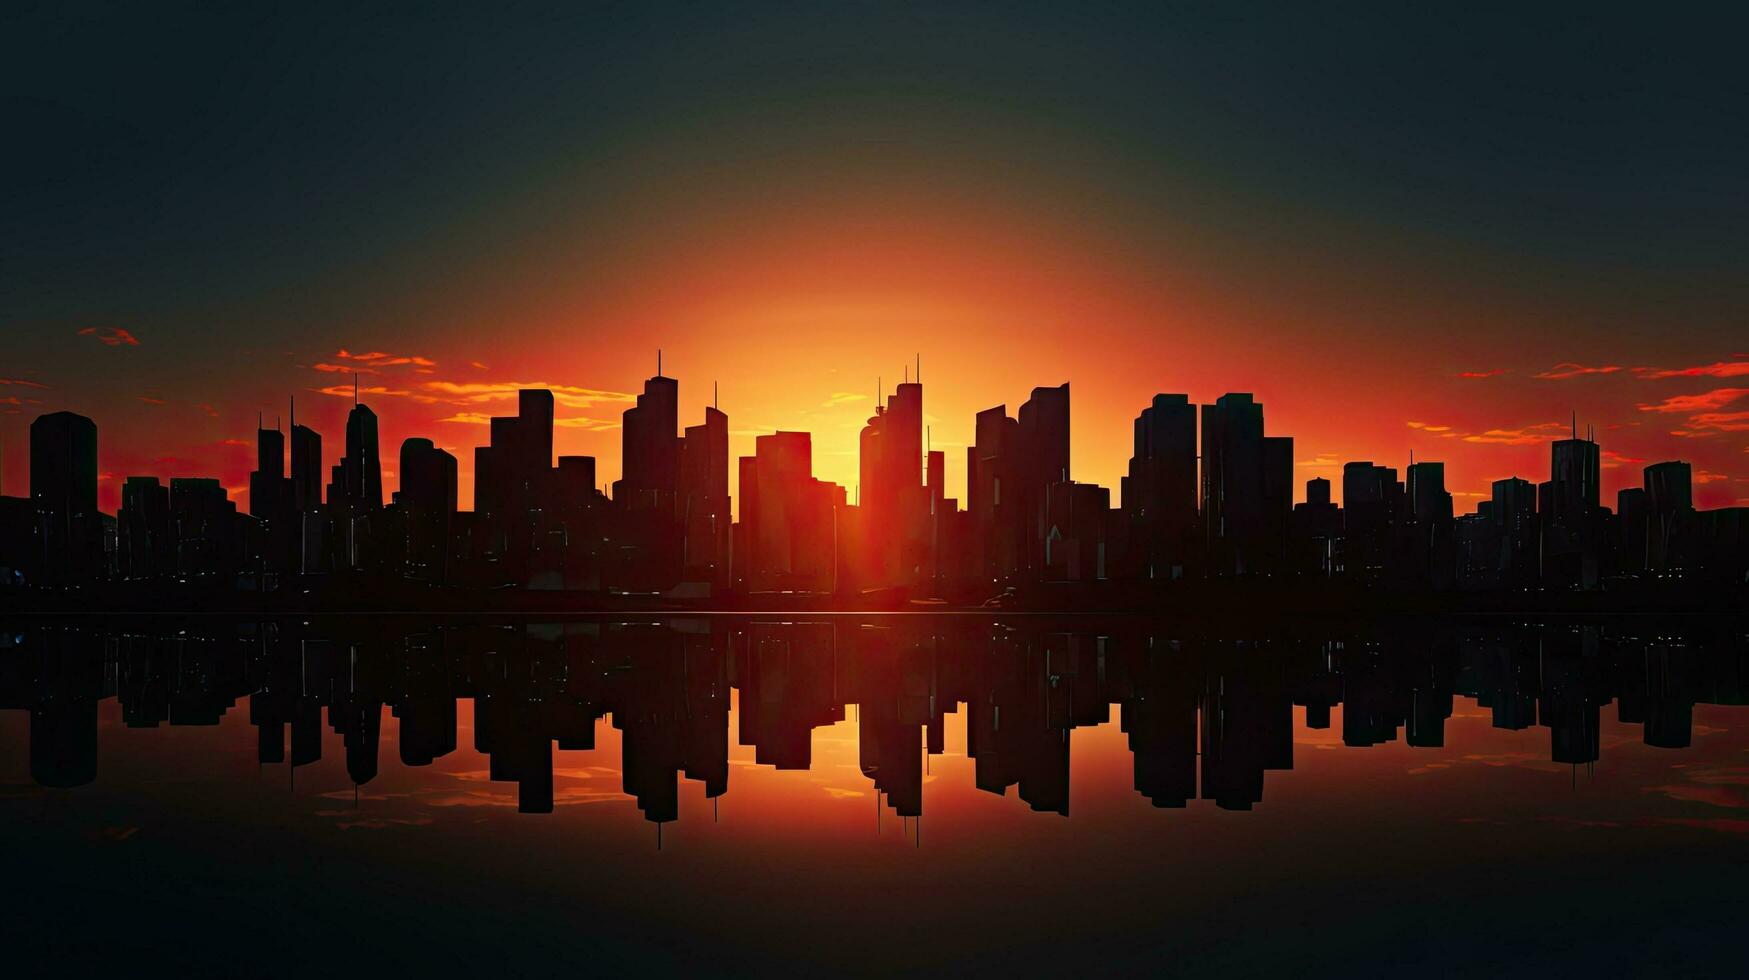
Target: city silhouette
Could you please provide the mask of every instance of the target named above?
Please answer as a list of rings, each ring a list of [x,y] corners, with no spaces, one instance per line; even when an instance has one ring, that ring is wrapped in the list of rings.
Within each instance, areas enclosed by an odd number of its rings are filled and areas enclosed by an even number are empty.
[[[1749,506],[1696,510],[1691,465],[1678,459],[1645,466],[1642,485],[1600,498],[1601,444],[1574,419],[1568,437],[1550,440],[1548,473],[1499,478],[1472,514],[1456,514],[1440,461],[1409,460],[1404,470],[1363,459],[1343,463],[1340,506],[1327,479],[1311,478],[1295,504],[1293,437],[1266,434],[1263,404],[1240,392],[1197,407],[1185,394],[1158,394],[1134,419],[1134,448],[1116,509],[1109,488],[1075,480],[1070,465],[1070,384],[1035,388],[1014,414],[999,405],[978,413],[962,494],[945,486],[945,451],[928,448],[923,382],[909,377],[878,402],[860,433],[859,482],[851,489],[815,477],[808,431],[772,431],[736,462],[740,500],[730,500],[729,415],[711,406],[701,423],[680,428],[677,379],[657,373],[622,415],[622,477],[603,492],[593,456],[554,456],[554,392],[522,389],[515,415],[490,419],[488,444],[475,449],[472,509],[459,507],[456,457],[422,436],[398,447],[399,490],[384,500],[377,416],[355,393],[337,459],[324,455],[323,435],[289,415],[290,442],[279,428],[258,427],[246,514],[216,480],[127,474],[115,516],[97,511],[97,423],[68,411],[39,416],[30,426],[29,498],[0,498],[0,578],[15,609],[50,608],[67,601],[137,607],[181,601],[225,606],[442,608],[457,602],[724,608],[811,602],[820,607],[937,605],[1146,610],[1177,598],[1267,592],[1281,602],[1333,607],[1443,595],[1445,609],[1510,605],[1531,610],[1590,593],[1652,611],[1733,607],[1749,595]]]

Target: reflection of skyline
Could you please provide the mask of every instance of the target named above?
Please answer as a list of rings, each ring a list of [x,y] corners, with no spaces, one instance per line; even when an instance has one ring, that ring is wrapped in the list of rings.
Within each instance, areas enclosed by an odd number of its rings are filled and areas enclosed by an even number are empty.
[[[696,781],[713,801],[729,791],[731,733],[762,768],[809,771],[818,730],[850,722],[860,776],[897,817],[922,817],[925,759],[946,749],[946,714],[961,714],[976,788],[1017,798],[1033,810],[1069,815],[1072,734],[1120,716],[1137,792],[1156,807],[1181,808],[1198,799],[1227,810],[1248,810],[1265,801],[1267,772],[1294,769],[1295,729],[1327,730],[1350,749],[1401,740],[1410,747],[1441,748],[1458,699],[1472,701],[1499,730],[1548,729],[1546,761],[1575,768],[1599,761],[1605,707],[1653,748],[1688,748],[1695,705],[1748,702],[1741,637],[1725,631],[1654,635],[1598,626],[1475,627],[1439,634],[1304,635],[1252,641],[1186,633],[1172,638],[1135,626],[1099,633],[1014,628],[985,622],[788,623],[701,619],[660,626],[586,623],[359,631],[352,640],[271,624],[156,632],[44,628],[9,635],[0,657],[0,706],[29,711],[29,773],[41,786],[74,787],[99,779],[98,702],[115,697],[126,727],[213,725],[247,698],[258,763],[303,766],[322,760],[326,727],[339,737],[347,776],[360,787],[380,775],[384,710],[398,718],[398,765],[427,766],[458,748],[458,699],[471,699],[472,746],[489,760],[489,780],[510,784],[523,812],[551,812],[555,805],[553,751],[595,749],[598,724],[609,718],[619,734],[621,789],[653,823],[677,820],[680,780]]]

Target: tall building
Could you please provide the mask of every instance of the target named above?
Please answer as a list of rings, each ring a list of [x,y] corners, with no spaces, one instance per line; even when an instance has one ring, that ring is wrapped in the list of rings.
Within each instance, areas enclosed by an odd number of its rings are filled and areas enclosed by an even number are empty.
[[[677,402],[678,381],[659,374],[646,380],[643,392],[637,396],[635,405],[622,413],[622,478],[614,484],[614,500],[624,507],[673,510],[678,481],[679,455]]]
[[[885,404],[878,404],[860,434],[858,506],[863,534],[862,582],[869,587],[918,583],[927,559],[929,512],[924,482],[922,385],[918,382],[901,383]]]
[[[450,453],[436,447],[429,438],[411,438],[404,440],[400,449],[398,470],[400,486],[395,501],[410,512],[438,514],[456,512],[458,508],[458,466],[456,458]]]
[[[1599,583],[1602,540],[1600,504],[1600,447],[1594,440],[1578,438],[1575,431],[1574,438],[1551,442],[1551,475],[1546,487],[1546,499],[1540,507],[1542,537],[1542,574],[1545,584],[1566,587],[1593,588]]]
[[[103,520],[97,509],[97,432],[93,420],[65,410],[37,417],[30,426],[30,494],[36,517],[34,560],[40,576],[48,582],[68,584],[97,577],[103,566]]]
[[[1284,437],[1265,438],[1263,406],[1246,393],[1228,393],[1202,409],[1203,526],[1207,551],[1214,571],[1220,574],[1259,574],[1279,570],[1285,556],[1287,528],[1292,508],[1292,441]]]
[[[687,427],[681,442],[678,483],[680,519],[683,530],[682,578],[689,580],[709,582],[713,588],[720,589],[729,585],[732,526],[731,503],[728,488],[728,420],[726,414],[713,407],[707,407],[703,424]]]
[[[993,582],[1012,577],[1036,579],[1045,573],[1046,491],[1052,483],[1070,483],[1070,386],[1067,382],[1059,386],[1035,388],[1014,419],[1008,419],[1004,405],[977,414],[975,444],[968,449],[968,503],[976,562]]]
[[[1120,484],[1122,506],[1133,522],[1140,576],[1147,578],[1175,578],[1183,575],[1192,555],[1198,512],[1197,489],[1197,411],[1185,394],[1157,394],[1134,422],[1134,451],[1129,463],[1129,471]]]
[[[155,477],[132,476],[125,480],[122,490],[122,503],[117,515],[118,531],[118,571],[124,579],[145,580],[174,572],[174,554],[168,489]]]
[[[1643,471],[1646,526],[1646,566],[1657,571],[1683,567],[1689,561],[1687,537],[1694,522],[1692,495],[1692,469],[1689,463],[1682,461],[1668,461],[1649,465]]]
[[[811,476],[811,435],[806,432],[781,431],[756,438],[756,456],[740,458],[742,509],[741,544],[736,548],[737,576],[749,591],[832,591],[836,565],[835,512],[846,504],[844,489]]]
[[[346,425],[345,455],[332,469],[328,498],[328,504],[348,507],[356,512],[367,512],[381,509],[383,502],[381,487],[381,470],[378,440],[378,422],[375,413],[366,405],[357,402],[349,413]]]
[[[89,418],[70,412],[63,411],[39,416],[30,426],[30,494],[39,512],[63,516],[97,513],[97,433],[95,423]]]
[[[277,429],[269,430],[257,425],[257,468],[250,474],[249,495],[249,515],[264,521],[278,521],[282,516],[282,510],[288,505],[289,482],[286,476],[285,435]]]

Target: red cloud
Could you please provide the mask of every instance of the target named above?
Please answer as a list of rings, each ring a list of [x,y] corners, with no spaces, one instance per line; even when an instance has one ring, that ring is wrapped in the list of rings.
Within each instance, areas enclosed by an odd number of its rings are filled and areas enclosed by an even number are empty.
[[[317,363],[311,366],[317,371],[331,373],[339,373],[378,374],[375,369],[363,366],[351,365],[341,365],[326,363]]]
[[[141,395],[138,400],[149,405],[159,406],[167,404],[168,400],[145,395]]]
[[[1492,369],[1494,370],[1476,371],[1467,371],[1459,372],[1456,376],[1460,378],[1471,379],[1482,379],[1494,377],[1509,373],[1509,369]]]
[[[1536,379],[1558,380],[1590,375],[1615,373],[1620,371],[1621,367],[1616,365],[1598,366],[1589,366],[1571,362],[1562,362],[1548,370],[1534,375]]]
[[[1667,397],[1662,403],[1652,404],[1641,403],[1638,407],[1641,412],[1675,413],[1701,411],[1722,408],[1749,393],[1749,388],[1722,388],[1698,394]]]
[[[104,328],[88,327],[77,331],[79,336],[91,336],[107,346],[138,346],[140,341],[125,328],[113,327]]]
[[[46,385],[33,381],[21,379],[4,378],[0,378],[0,385],[8,385],[37,388],[39,389],[46,388]]]
[[[1749,375],[1749,360],[1722,361],[1707,365],[1673,369],[1637,368],[1633,371],[1642,378],[1657,379],[1683,377],[1712,377],[1723,378]]]
[[[402,396],[408,395],[409,391],[391,389],[381,386],[365,386],[356,389],[357,395]],[[320,393],[340,397],[354,397],[355,389],[352,385],[334,385],[321,388],[311,389]]]
[[[1687,423],[1691,428],[1702,429],[1712,429],[1722,431],[1749,431],[1749,411],[1739,411],[1737,412],[1721,412],[1701,413],[1690,417]]]

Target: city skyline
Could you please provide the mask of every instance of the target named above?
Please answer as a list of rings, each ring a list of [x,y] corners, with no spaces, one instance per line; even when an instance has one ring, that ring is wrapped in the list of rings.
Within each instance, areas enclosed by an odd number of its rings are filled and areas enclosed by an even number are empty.
[[[1569,405],[1566,419],[1480,432],[1418,419],[1406,420],[1395,446],[1355,445],[1352,456],[1310,447],[1296,432],[1294,501],[1303,503],[1305,481],[1319,476],[1333,481],[1333,501],[1342,503],[1341,472],[1344,461],[1368,458],[1407,469],[1411,454],[1446,462],[1448,488],[1465,514],[1491,495],[1491,481],[1508,476],[1533,477],[1546,463],[1547,445],[1567,436],[1575,424],[1589,429],[1601,444],[1602,489],[1606,496],[1640,483],[1639,469],[1665,458],[1693,462],[1695,504],[1705,509],[1749,505],[1749,477],[1708,468],[1749,458],[1749,445],[1734,453],[1741,412],[1722,410],[1749,403],[1749,354],[1682,369],[1624,368],[1578,373],[1557,382],[1587,381],[1624,374],[1651,393],[1674,385],[1687,392],[1636,404],[1633,424],[1600,422]],[[425,380],[437,363],[428,358],[343,351],[318,372],[327,385],[287,392],[269,403],[289,410],[259,406],[235,421],[289,426],[287,414],[297,412],[311,429],[342,440],[356,384],[362,402],[380,410],[386,454],[407,438],[426,438],[457,457],[459,498],[465,503],[473,498],[474,448],[490,443],[485,423],[524,387],[551,387],[556,393],[554,453],[594,456],[599,489],[620,478],[620,412],[635,402],[634,394],[555,381],[549,386],[479,382],[469,385]],[[868,392],[837,392],[812,409],[801,408],[793,425],[780,420],[756,428],[732,410],[737,378],[678,384],[677,407],[697,412],[724,406],[723,388],[729,388],[729,456],[753,455],[757,436],[778,431],[810,431],[814,444],[815,476],[844,487],[854,497],[860,481],[858,434],[874,408],[879,374],[870,379]],[[110,512],[120,505],[122,483],[131,475],[217,478],[241,509],[249,509],[249,473],[256,466],[256,448],[248,430],[226,428],[232,419],[204,405],[186,407],[219,439],[204,446],[212,455],[100,441],[99,507]],[[21,495],[28,478],[28,419],[57,409],[97,417],[62,403],[62,394],[29,379],[4,379],[26,393],[4,409],[11,428],[0,422],[0,492]],[[1120,506],[1130,440],[1092,429],[1083,401],[1102,401],[1100,385],[1082,385],[1075,415],[1072,465],[1080,478],[1110,488],[1114,506]],[[963,420],[925,409],[923,420],[932,447],[945,450],[947,486],[963,490],[967,480],[963,451],[976,429],[965,423],[986,405]],[[966,396],[932,371],[931,399],[963,404]],[[410,401],[436,416],[422,428],[406,421],[403,403]],[[381,470],[381,493],[386,500],[400,485],[393,462]],[[1306,411],[1271,403],[1272,428]],[[455,390],[450,397],[419,394],[397,384]],[[901,376],[927,361],[917,354],[898,367]],[[730,497],[739,500],[739,474],[730,468]],[[1647,444],[1666,446],[1670,455],[1642,455]],[[172,446],[186,446],[173,426],[164,438]],[[1016,402],[1030,383],[992,404]],[[1641,431],[1659,425],[1676,427],[1673,435]],[[1682,428],[1696,418],[1709,420],[1706,427]],[[141,414],[122,417],[122,431]],[[133,472],[118,468],[130,460],[139,466]]]

